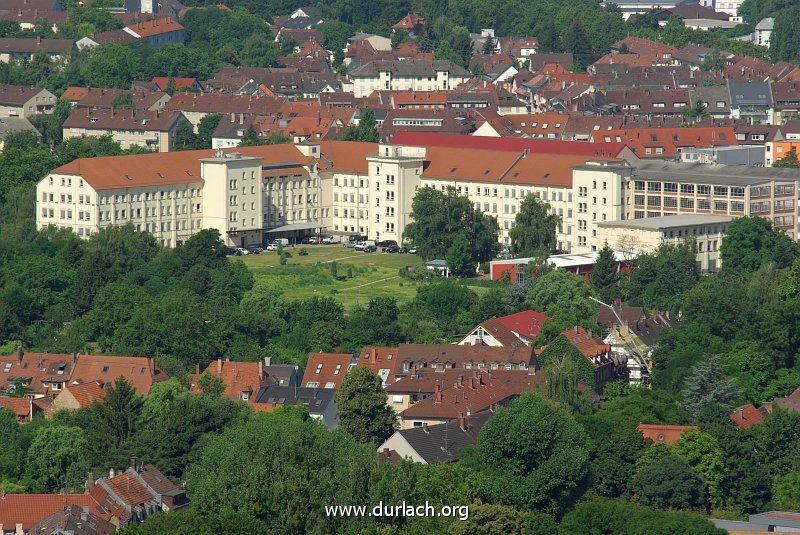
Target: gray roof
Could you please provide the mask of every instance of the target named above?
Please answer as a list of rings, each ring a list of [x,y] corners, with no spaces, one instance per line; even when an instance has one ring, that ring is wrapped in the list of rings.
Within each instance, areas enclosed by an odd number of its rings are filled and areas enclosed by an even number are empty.
[[[416,60],[410,59],[402,61],[378,60],[369,62],[350,72],[349,76],[356,78],[377,76],[381,72],[389,71],[396,76],[435,76],[437,72],[446,71],[451,75],[466,76],[470,76],[470,72],[448,60]]]
[[[679,215],[673,215],[635,219],[598,222],[596,226],[603,227],[613,227],[648,230],[660,230],[682,227],[713,224],[724,224],[732,221],[732,217],[700,214],[681,214]]]
[[[264,371],[269,375],[275,377],[278,381],[280,386],[299,386],[300,380],[302,377],[299,367],[297,365],[283,364],[269,364],[264,366]]]
[[[259,389],[256,399],[256,403],[275,403],[281,405],[305,405],[311,415],[324,413],[329,404],[333,402],[336,391],[331,388],[313,388],[271,385]]]
[[[766,106],[771,107],[773,103],[771,88],[769,83],[763,82],[732,82],[728,81],[728,89],[732,108],[737,108],[741,106]]]
[[[796,512],[774,511],[770,511],[757,514],[753,514],[749,516],[749,522],[752,524],[756,524],[761,525],[763,531],[767,531],[763,526],[770,526],[794,528],[800,528],[800,513]]]
[[[5,137],[12,133],[23,131],[29,131],[38,132],[28,119],[15,117],[2,117],[0,120],[0,139],[5,139]]]
[[[63,39],[44,39],[40,40],[33,38],[29,39],[23,38],[2,38],[0,41],[0,52],[15,53],[34,53],[41,50],[48,53],[57,53],[66,55],[71,53],[75,43],[73,40]]]
[[[645,179],[653,179],[680,182],[694,182],[706,184],[733,185],[739,185],[744,186],[764,183],[771,180],[786,181],[800,181],[800,170],[796,169],[767,167],[753,167],[737,165],[718,165],[671,162],[647,160],[638,160],[630,163],[634,169],[634,177]]]
[[[755,25],[755,30],[774,30],[774,18],[764,18]]]
[[[457,421],[452,421],[440,424],[413,428],[397,431],[416,452],[429,464],[436,462],[456,460],[458,451],[467,446],[474,445],[480,430],[494,412],[484,411],[477,414],[469,416],[464,419],[466,429],[462,429]]]

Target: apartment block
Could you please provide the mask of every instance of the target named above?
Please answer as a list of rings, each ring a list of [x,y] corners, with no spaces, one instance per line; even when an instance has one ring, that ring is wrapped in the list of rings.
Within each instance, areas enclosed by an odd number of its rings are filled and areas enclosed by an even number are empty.
[[[83,136],[100,136],[109,135],[125,149],[137,147],[158,152],[167,152],[175,149],[175,135],[180,125],[189,122],[179,111],[157,111],[104,108],[77,108],[63,124],[63,136],[65,140]]]
[[[798,238],[797,208],[799,171],[794,169],[694,164],[682,164],[674,162],[640,162],[634,164],[631,178],[633,202],[626,205],[625,219],[637,219],[677,214],[706,214],[731,217],[758,216],[768,219],[793,239]]]
[[[471,78],[470,72],[448,60],[421,60],[412,59],[403,61],[377,60],[369,62],[356,68],[348,73],[348,78],[352,81],[354,96],[358,98],[369,96],[373,91],[381,90],[445,91],[453,89]]]

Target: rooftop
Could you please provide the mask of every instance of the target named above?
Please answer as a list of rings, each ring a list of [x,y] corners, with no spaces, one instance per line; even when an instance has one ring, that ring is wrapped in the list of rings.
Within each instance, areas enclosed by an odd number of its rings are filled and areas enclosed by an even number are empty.
[[[607,227],[637,229],[648,230],[661,230],[682,227],[696,226],[701,225],[726,224],[732,221],[732,217],[714,215],[696,214],[681,214],[656,217],[599,222],[595,224],[600,227]]]

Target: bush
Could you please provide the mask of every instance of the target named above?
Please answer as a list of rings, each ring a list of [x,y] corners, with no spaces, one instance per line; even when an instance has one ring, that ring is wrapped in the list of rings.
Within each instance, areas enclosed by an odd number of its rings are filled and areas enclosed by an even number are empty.
[[[308,252],[306,248],[302,248],[298,251],[298,255],[301,256],[307,256],[308,254]]]

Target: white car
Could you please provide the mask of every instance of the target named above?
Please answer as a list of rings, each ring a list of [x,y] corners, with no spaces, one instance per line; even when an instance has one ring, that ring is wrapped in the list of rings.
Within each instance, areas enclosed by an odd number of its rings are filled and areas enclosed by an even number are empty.
[[[271,243],[267,245],[265,249],[267,251],[277,251],[277,244],[275,243]]]
[[[309,238],[309,244],[317,244],[321,243],[321,242],[320,238],[316,236],[313,236]]]
[[[246,248],[238,247],[236,249],[236,254],[239,255],[249,255],[250,253]]]
[[[359,241],[355,243],[354,249],[359,251],[363,251],[365,246],[365,242],[363,241]]]

